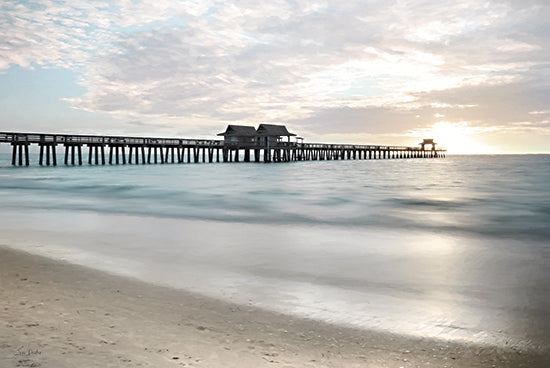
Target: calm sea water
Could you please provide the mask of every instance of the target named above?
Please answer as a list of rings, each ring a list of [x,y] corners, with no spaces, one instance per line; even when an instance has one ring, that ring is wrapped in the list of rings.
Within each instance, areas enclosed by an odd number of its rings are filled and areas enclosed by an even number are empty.
[[[550,155],[486,156],[451,156],[441,159],[301,162],[280,164],[202,164],[126,166],[38,167],[11,167],[9,154],[0,155],[0,244],[120,274],[228,300],[331,323],[419,336],[547,350],[550,338]]]

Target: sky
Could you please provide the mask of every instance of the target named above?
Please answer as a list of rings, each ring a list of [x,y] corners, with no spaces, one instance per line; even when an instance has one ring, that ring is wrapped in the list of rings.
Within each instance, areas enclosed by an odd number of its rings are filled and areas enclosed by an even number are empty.
[[[13,1],[0,1],[0,131],[204,138],[213,138],[229,124],[254,125],[261,123],[284,124],[307,142],[406,145],[415,146],[424,138],[433,138],[451,153],[550,153],[550,2],[546,0],[439,0],[421,1],[392,0],[330,1],[296,0],[213,0]]]

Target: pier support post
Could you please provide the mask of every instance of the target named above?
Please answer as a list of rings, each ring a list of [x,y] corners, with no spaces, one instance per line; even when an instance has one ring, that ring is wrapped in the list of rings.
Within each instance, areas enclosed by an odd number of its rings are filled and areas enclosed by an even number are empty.
[[[29,152],[29,144],[25,144],[24,146],[25,154],[25,165],[28,166],[30,165]]]
[[[19,161],[18,159],[19,166],[22,166],[23,152],[22,146],[23,145],[19,144],[16,146],[18,147],[19,155]],[[16,147],[15,145],[14,147]]]
[[[199,153],[200,155],[199,149],[200,151],[199,147],[195,146],[193,150],[194,152],[194,163],[199,163]]]
[[[214,160],[214,148],[210,147],[208,149],[208,153],[209,163],[212,163]]]
[[[12,149],[12,165],[14,166],[16,165],[17,155],[17,146],[16,144],[12,144],[13,148]]]
[[[101,146],[96,147],[96,164],[100,164],[99,163],[97,159],[97,155],[99,154],[99,149],[101,149],[101,164],[104,165],[105,165],[105,155],[104,146],[102,143]]]
[[[20,144],[18,145],[19,149],[19,166],[22,166],[23,164],[23,145]]]
[[[29,145],[27,144],[25,144],[25,166],[29,166],[30,165],[29,154]]]
[[[49,166],[50,166],[50,146],[48,145],[46,145],[46,165]]]
[[[13,148],[12,149],[12,165],[14,166],[16,165],[17,155],[17,146],[16,144],[12,144]]]

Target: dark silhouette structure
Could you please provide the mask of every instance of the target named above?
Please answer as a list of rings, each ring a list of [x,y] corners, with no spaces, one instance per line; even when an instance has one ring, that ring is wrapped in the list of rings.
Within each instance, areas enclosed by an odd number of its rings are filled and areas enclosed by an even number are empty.
[[[7,143],[12,145],[12,166],[30,166],[30,156],[29,147],[35,143],[39,148],[38,164],[57,166],[57,147],[61,146],[64,150],[63,161],[65,165],[82,165],[85,157],[82,149],[88,147],[87,162],[91,165],[145,164],[162,163],[237,162],[241,160],[248,162],[284,162],[308,160],[397,159],[426,158],[444,157],[446,149],[436,148],[432,138],[424,140],[420,147],[307,143],[303,143],[303,139],[290,132],[283,125],[262,124],[256,129],[250,126],[229,125],[224,133],[217,134],[225,140],[214,140],[109,136],[0,132],[0,143]],[[432,144],[431,150],[424,150],[427,144]],[[290,137],[296,137],[293,143]]]
[[[282,142],[282,137],[287,137],[289,143],[291,137],[296,136],[296,134],[290,133],[285,126],[280,125],[264,124],[260,124],[257,130],[258,141],[259,145],[263,145],[267,146],[269,145],[274,146],[277,144]]]
[[[217,134],[217,136],[224,136],[224,143],[229,145],[233,144],[237,145],[241,144],[246,145],[255,145],[257,135],[256,130],[253,126],[228,125],[225,132]]]
[[[423,139],[423,142],[419,143],[420,146],[421,144],[421,149],[424,150],[426,145],[431,145],[431,150],[434,151],[436,150],[436,144],[434,141],[434,139]]]

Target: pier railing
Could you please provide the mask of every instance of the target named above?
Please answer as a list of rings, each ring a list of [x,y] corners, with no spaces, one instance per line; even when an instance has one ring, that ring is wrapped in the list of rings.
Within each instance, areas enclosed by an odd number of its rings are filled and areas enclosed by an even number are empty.
[[[82,147],[88,146],[88,164],[105,164],[108,158],[109,164],[167,163],[200,162],[237,162],[241,160],[248,162],[283,162],[309,160],[382,159],[424,158],[444,157],[446,150],[442,148],[427,150],[420,147],[369,145],[331,144],[322,143],[272,142],[262,145],[256,142],[241,143],[235,142],[230,143],[219,140],[171,138],[111,136],[0,132],[0,143],[8,143],[12,145],[12,165],[30,165],[29,145],[36,144],[40,147],[39,164],[57,165],[57,156],[56,147],[61,146],[65,148],[64,161],[66,165],[81,165],[83,161]],[[108,156],[104,148],[109,148]]]
[[[223,146],[223,140],[217,140],[188,139],[166,138],[129,137],[121,136],[106,136],[84,135],[47,134],[33,133],[22,133],[0,132],[0,142],[11,143],[33,143],[38,144],[42,143],[71,144],[102,144],[106,145],[113,144],[140,145],[147,145],[151,144],[162,145],[204,145]]]

